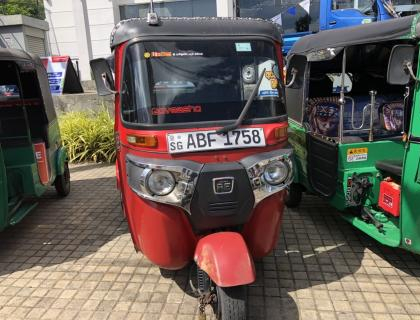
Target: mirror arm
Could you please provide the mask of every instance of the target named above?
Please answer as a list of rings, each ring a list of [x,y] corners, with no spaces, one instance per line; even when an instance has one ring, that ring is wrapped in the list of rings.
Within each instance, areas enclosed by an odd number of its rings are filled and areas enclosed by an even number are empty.
[[[221,128],[216,131],[217,134],[226,134],[230,131],[234,130],[239,127],[242,123],[255,98],[258,93],[259,88],[264,77],[265,76],[266,68],[264,68],[261,73],[258,80],[256,85],[253,90],[244,107],[241,113],[237,119],[233,124],[227,125],[225,127]]]
[[[414,80],[419,83],[420,79],[418,79],[415,75],[413,71],[413,66],[411,62],[409,61],[408,61],[404,63],[404,66],[406,70],[408,70],[409,73],[413,80]]]
[[[293,67],[291,70],[292,78],[290,83],[289,84],[285,84],[285,88],[290,88],[294,83],[296,79],[298,72],[298,70],[297,69]]]
[[[115,94],[118,92],[110,88],[107,78],[107,77],[106,73],[102,73],[102,75],[101,76],[104,83],[104,85],[106,88],[107,89],[113,94]]]

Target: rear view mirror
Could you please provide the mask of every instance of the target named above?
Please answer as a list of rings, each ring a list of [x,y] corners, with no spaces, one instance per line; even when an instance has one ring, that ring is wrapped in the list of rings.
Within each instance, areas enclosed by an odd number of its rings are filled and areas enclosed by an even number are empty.
[[[392,49],[390,56],[387,73],[387,82],[392,85],[405,85],[409,82],[411,74],[410,73],[410,68],[412,68],[414,57],[415,47],[411,45],[395,45]]]
[[[99,58],[90,61],[90,65],[92,70],[96,85],[98,94],[99,96],[103,96],[112,94],[116,94],[113,74],[109,64],[105,58]]]

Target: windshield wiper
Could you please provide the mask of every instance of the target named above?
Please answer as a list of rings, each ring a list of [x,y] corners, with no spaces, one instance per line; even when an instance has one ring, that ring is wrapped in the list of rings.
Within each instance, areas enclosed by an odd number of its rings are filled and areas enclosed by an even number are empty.
[[[258,91],[262,81],[265,74],[266,68],[264,68],[260,75],[257,83],[253,90],[244,107],[241,113],[236,121],[232,124],[226,126],[216,131],[217,134],[225,134],[239,127],[242,123]]]

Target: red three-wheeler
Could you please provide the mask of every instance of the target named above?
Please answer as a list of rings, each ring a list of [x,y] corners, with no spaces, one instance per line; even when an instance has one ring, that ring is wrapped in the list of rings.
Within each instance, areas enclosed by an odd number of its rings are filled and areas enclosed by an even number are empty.
[[[111,36],[112,59],[95,59],[91,63],[99,94],[115,94],[115,124],[117,155],[117,178],[124,211],[135,247],[154,263],[164,269],[181,269],[194,260],[197,266],[197,289],[200,294],[200,312],[208,304],[212,304],[219,319],[246,319],[246,285],[255,282],[254,260],[266,256],[276,244],[282,219],[284,190],[292,181],[291,149],[287,142],[287,121],[282,80],[278,71],[283,69],[280,32],[274,24],[263,20],[218,18],[158,18],[150,15],[148,19],[133,19],[122,21],[116,26]]]

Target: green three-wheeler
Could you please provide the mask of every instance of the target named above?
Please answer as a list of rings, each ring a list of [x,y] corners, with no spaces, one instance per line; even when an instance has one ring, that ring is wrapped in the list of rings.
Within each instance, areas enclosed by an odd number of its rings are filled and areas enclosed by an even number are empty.
[[[288,55],[286,96],[289,119],[289,139],[295,150],[295,177],[287,195],[287,205],[291,207],[299,205],[303,192],[315,194],[328,200],[331,205],[340,210],[343,218],[381,243],[393,247],[401,247],[420,254],[420,94],[417,71],[420,30],[419,15],[345,29],[324,32],[303,38],[295,44]]]
[[[70,177],[66,149],[62,146],[57,119],[50,91],[47,73],[39,57],[33,56],[23,51],[8,49],[0,49],[0,231],[10,225],[14,225],[35,208],[37,204],[37,200],[46,190],[50,185],[54,185],[59,196],[66,196],[70,191]]]

